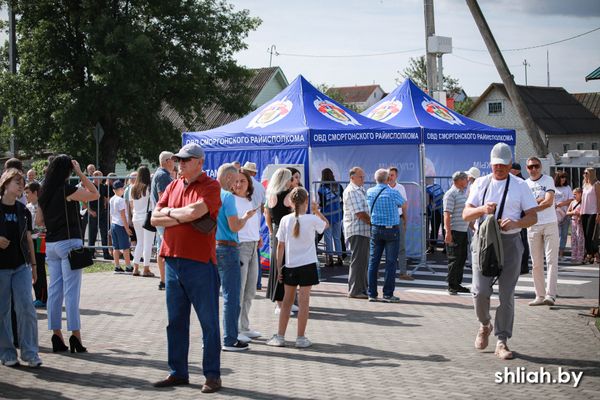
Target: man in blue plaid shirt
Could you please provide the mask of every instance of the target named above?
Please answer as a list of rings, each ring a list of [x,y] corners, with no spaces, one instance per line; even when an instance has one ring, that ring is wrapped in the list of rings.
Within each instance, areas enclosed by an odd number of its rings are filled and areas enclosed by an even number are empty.
[[[398,210],[406,201],[397,191],[393,190],[387,185],[388,173],[387,169],[380,169],[375,172],[376,186],[367,190],[367,199],[371,220],[370,255],[368,271],[368,291],[369,301],[377,301],[378,293],[377,294],[378,271],[382,254],[385,249],[386,256],[385,273],[383,291],[383,301],[397,303],[400,299],[394,295],[397,260],[399,245],[400,223]]]

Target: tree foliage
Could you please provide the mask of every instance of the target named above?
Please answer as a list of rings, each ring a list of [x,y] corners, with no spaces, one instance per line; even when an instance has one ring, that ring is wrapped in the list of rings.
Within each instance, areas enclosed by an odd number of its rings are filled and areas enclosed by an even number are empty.
[[[93,160],[95,152],[93,129],[98,121],[106,132],[100,144],[100,169],[113,172],[116,160],[124,160],[129,168],[137,165],[143,158],[155,160],[160,150],[177,148],[180,143],[180,134],[160,112],[166,102],[181,115],[187,124],[207,105],[216,104],[227,112],[240,115],[249,111],[248,93],[245,82],[250,72],[236,63],[232,55],[246,47],[245,38],[261,22],[246,10],[237,11],[223,0],[190,1],[168,0],[117,0],[109,1],[87,0],[11,0],[17,14],[17,39],[19,70],[17,74],[0,73],[0,103],[19,118],[16,133],[20,148],[34,153],[48,148],[78,156],[84,164]],[[227,81],[227,91],[221,89]]]
[[[345,99],[339,91],[334,88],[324,83],[317,85],[317,89],[345,107],[351,110],[357,112],[361,112],[365,110],[358,110],[355,104],[347,103]]]
[[[396,78],[396,83],[401,84],[405,79],[409,78],[418,86],[423,90],[426,91],[427,85],[427,73],[425,56],[421,56],[417,58],[410,57],[408,66],[401,72],[399,72],[400,78]],[[443,75],[443,87],[449,97],[459,94],[462,90],[458,80],[448,75]],[[463,115],[469,109],[472,102],[468,97],[464,102],[455,102],[455,110]]]

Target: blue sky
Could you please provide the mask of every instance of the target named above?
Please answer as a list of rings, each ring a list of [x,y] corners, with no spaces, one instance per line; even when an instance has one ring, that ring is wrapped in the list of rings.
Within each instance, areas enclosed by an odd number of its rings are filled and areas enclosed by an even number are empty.
[[[398,73],[407,66],[409,58],[424,54],[424,31],[423,0],[310,0],[298,1],[264,0],[229,0],[237,8],[249,9],[251,14],[262,19],[262,25],[247,38],[248,49],[235,55],[240,63],[251,68],[269,66],[268,48],[274,44],[281,55],[273,57],[273,64],[280,66],[290,81],[301,73],[314,84],[324,83],[331,86],[345,86],[378,83],[387,91],[393,90]],[[563,39],[600,27],[600,0],[479,0],[480,5],[501,49],[517,48],[537,45]],[[518,84],[524,84],[524,58],[528,63],[528,85],[546,86],[546,50],[550,50],[550,86],[561,86],[572,92],[600,91],[600,81],[585,82],[584,77],[600,65],[600,30],[583,37],[549,47],[503,53]],[[477,96],[492,82],[501,82],[464,0],[434,0],[436,34],[453,37],[454,54],[443,56],[445,73],[457,78],[470,96]],[[405,51],[416,50],[411,52],[384,56],[341,58],[297,57],[284,54],[331,55],[350,55]]]
[[[424,54],[424,23],[423,0],[336,0],[320,1],[232,0],[236,8],[248,8],[252,14],[264,20],[260,27],[248,37],[249,48],[237,56],[240,63],[250,67],[268,66],[269,60],[268,48],[274,44],[281,55],[273,58],[273,64],[281,67],[290,81],[301,73],[311,82],[339,86],[361,85],[377,83],[390,92],[396,85],[395,80],[407,65],[409,58]],[[480,5],[501,49],[518,48],[552,42],[600,27],[600,0],[494,0],[480,0]],[[600,81],[585,82],[584,77],[600,65],[600,30],[583,37],[545,48],[505,53],[505,57],[518,84],[524,84],[524,58],[531,65],[528,70],[528,84],[546,86],[546,50],[549,50],[551,86],[562,86],[571,92],[600,91]],[[436,34],[452,37],[454,47],[483,50],[473,51],[455,49],[454,54],[444,56],[444,71],[459,80],[469,95],[477,96],[492,82],[501,82],[464,0],[434,0]],[[282,54],[338,55],[368,54],[408,50],[421,49],[410,53],[372,57],[342,58],[312,58],[286,56]]]

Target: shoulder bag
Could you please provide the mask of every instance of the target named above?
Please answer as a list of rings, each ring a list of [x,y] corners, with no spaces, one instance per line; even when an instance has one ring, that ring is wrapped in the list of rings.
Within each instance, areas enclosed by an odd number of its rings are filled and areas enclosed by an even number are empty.
[[[94,249],[87,247],[81,247],[70,250],[68,257],[71,269],[74,270],[82,269],[89,266],[93,265],[93,257]],[[69,225],[69,220],[68,215],[66,193],[63,186],[63,197],[65,209],[65,213],[67,225],[67,229],[68,239],[71,240]],[[78,222],[81,234],[83,234],[81,227],[79,217]],[[83,242],[83,236],[82,239]]]
[[[148,195],[148,201],[147,205],[146,216],[143,226],[143,228],[151,232],[156,232],[156,227],[151,224],[151,219],[153,210],[149,209],[151,195],[151,191]]]

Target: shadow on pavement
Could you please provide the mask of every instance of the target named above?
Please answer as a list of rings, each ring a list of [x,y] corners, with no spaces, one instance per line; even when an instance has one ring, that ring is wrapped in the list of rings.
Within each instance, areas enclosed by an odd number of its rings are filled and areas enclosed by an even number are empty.
[[[422,325],[416,324],[407,324],[397,319],[400,318],[422,318],[422,315],[405,314],[394,311],[378,311],[336,308],[310,307],[310,320],[329,320],[351,322],[362,323],[379,326],[390,326],[417,327]]]
[[[454,303],[432,302],[423,302],[419,301],[405,300],[401,299],[400,305],[405,304],[405,305],[412,304],[422,306],[428,306],[445,307],[461,309],[473,309],[473,303],[467,304]],[[457,297],[456,295],[452,297]]]
[[[80,309],[80,313],[81,315],[92,316],[104,315],[108,316],[119,317],[130,317],[134,315],[132,314],[126,314],[109,311],[101,310],[84,309]]]
[[[45,398],[57,400],[71,400],[71,398],[63,396],[62,393],[55,391],[38,388],[25,388],[17,386],[12,385],[7,383],[0,383],[0,395],[4,399],[32,399]]]
[[[283,400],[309,400],[312,398],[297,397],[293,397],[285,396],[280,393],[277,394],[260,392],[246,389],[229,388],[225,385],[220,392],[219,390],[219,394],[227,396],[237,396],[241,398],[252,399],[273,399],[275,398]],[[286,389],[282,388],[282,392]]]
[[[570,369],[576,369],[584,372],[583,377],[589,376],[600,377],[600,361],[582,360],[561,358],[541,357],[533,356],[517,352],[515,359],[525,360],[534,363],[546,366],[553,366],[570,367]]]

